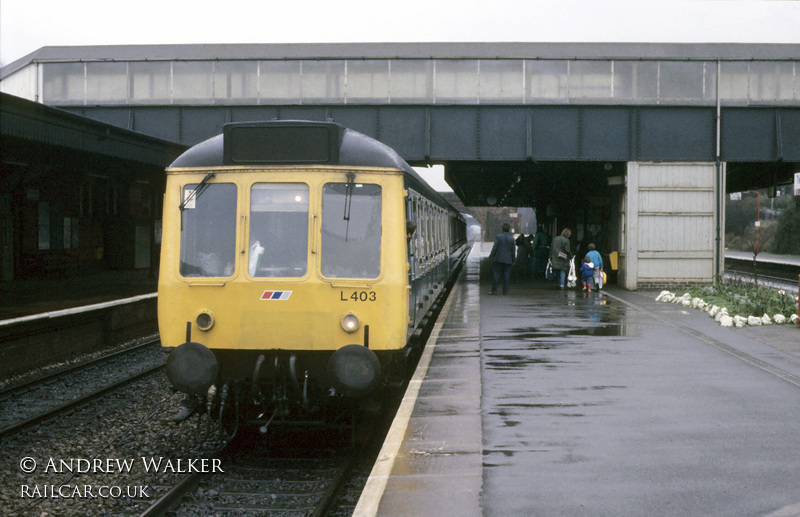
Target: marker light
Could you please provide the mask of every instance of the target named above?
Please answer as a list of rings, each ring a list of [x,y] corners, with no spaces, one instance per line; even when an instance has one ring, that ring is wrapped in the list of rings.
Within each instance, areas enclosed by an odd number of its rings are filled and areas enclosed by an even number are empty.
[[[204,310],[197,316],[196,321],[197,326],[200,330],[205,331],[209,330],[214,324],[214,316],[212,312],[207,310]]]
[[[352,333],[358,330],[359,326],[359,322],[357,317],[352,314],[347,314],[342,320],[341,324],[343,329],[348,333]]]

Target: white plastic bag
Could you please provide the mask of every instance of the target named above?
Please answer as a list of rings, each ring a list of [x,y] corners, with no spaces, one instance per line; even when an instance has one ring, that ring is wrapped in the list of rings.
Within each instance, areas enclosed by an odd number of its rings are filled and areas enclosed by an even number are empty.
[[[574,260],[574,256],[570,261],[570,267],[567,280],[567,287],[575,287],[577,279]]]

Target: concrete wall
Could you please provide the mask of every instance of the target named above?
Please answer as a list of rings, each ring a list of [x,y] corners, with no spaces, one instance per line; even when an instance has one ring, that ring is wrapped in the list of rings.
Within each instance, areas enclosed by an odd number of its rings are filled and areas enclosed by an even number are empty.
[[[623,238],[620,262],[620,284],[628,289],[671,288],[711,283],[717,273],[724,247],[724,231],[719,231],[719,245],[717,245],[718,228],[724,229],[719,201],[724,192],[724,169],[718,177],[715,163],[646,163],[630,162],[627,167],[626,186],[622,201],[621,224]]]
[[[157,332],[157,299],[155,293],[123,300],[6,320],[0,326],[0,377],[10,376],[70,359],[78,355],[97,351],[110,346],[122,344]]]

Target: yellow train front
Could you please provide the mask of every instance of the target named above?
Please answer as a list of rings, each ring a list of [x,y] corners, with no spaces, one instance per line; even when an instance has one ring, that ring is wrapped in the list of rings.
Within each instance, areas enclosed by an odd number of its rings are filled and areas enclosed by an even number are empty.
[[[173,387],[189,395],[185,417],[196,408],[214,405],[225,418],[264,426],[275,419],[292,421],[331,420],[404,372],[403,363],[409,338],[429,304],[429,299],[440,291],[465,253],[459,230],[452,231],[452,209],[428,200],[434,194],[391,149],[364,135],[330,122],[279,121],[225,125],[223,134],[189,149],[168,168],[164,202],[159,287],[159,327],[163,346],[171,349],[166,368]],[[422,227],[410,238],[407,232],[414,226]],[[427,263],[421,263],[419,251],[424,251]]]

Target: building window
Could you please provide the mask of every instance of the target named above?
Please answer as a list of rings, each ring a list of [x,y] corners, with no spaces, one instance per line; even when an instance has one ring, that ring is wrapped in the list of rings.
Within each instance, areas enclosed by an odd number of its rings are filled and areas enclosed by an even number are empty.
[[[473,104],[477,103],[479,95],[479,87],[478,60],[437,60],[435,64],[435,92],[436,102],[468,103]]]
[[[173,63],[173,88],[172,97],[174,101],[207,101],[213,98],[213,67],[211,62],[187,62],[177,61]]]
[[[480,65],[480,103],[499,102],[521,103],[523,96],[523,60],[481,60]]]
[[[526,62],[526,73],[527,97],[532,100],[543,99],[562,99],[566,101],[568,93],[568,61],[550,60],[534,60]]]
[[[128,98],[127,63],[123,62],[113,62],[111,63],[87,63],[86,67],[87,73],[87,102],[91,103],[102,102],[126,103]]]
[[[347,102],[363,102],[386,103],[389,99],[389,62],[385,60],[349,60],[347,64]]]
[[[43,68],[43,90],[44,102],[69,102],[83,104],[85,97],[85,71],[83,63],[48,63]]]
[[[300,72],[301,66],[299,61],[262,61],[259,65],[259,98],[267,103],[280,103],[288,101],[300,102],[301,97],[300,76]]]
[[[171,99],[170,74],[170,63],[166,62],[131,62],[129,68],[130,94],[132,100],[136,102],[149,103],[169,103]]]
[[[430,103],[433,99],[433,62],[429,60],[395,60],[390,62],[390,97],[392,103],[409,103],[413,102],[424,103]]]
[[[251,61],[221,61],[214,64],[214,78],[213,85],[215,102],[241,101],[252,101],[258,98],[258,63]]]

